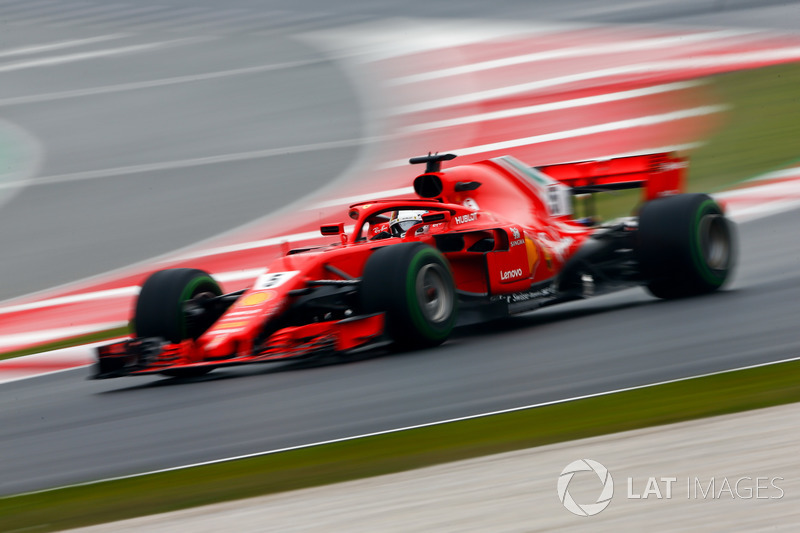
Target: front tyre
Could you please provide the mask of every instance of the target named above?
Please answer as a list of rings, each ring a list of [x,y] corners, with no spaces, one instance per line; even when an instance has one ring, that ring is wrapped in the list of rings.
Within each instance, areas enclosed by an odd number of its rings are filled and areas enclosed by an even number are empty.
[[[643,205],[639,216],[638,247],[637,251],[642,275],[647,281],[646,287],[654,296],[667,299],[691,296],[711,292],[721,287],[729,277],[734,267],[736,254],[733,224],[727,219],[719,205],[707,194],[684,194],[654,200]]]
[[[428,347],[440,344],[448,338],[455,324],[457,312],[457,304],[454,281],[446,258],[438,250],[419,242],[393,245],[376,250],[367,261],[361,279],[360,300],[365,313],[384,312],[386,316],[386,330],[396,345],[402,348],[411,349]]]
[[[201,315],[189,317],[185,311],[186,302],[196,301],[221,295],[223,291],[212,277],[207,273],[201,270],[186,268],[178,268],[159,271],[151,275],[142,286],[136,305],[133,324],[136,337],[160,337],[171,343],[178,343],[186,339],[196,339],[210,326],[214,318]],[[210,368],[187,368],[164,371],[164,375],[175,377],[189,377],[202,375],[210,371]]]

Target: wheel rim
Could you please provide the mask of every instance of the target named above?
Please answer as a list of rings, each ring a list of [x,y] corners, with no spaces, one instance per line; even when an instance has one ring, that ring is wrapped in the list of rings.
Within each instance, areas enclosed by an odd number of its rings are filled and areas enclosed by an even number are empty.
[[[453,306],[453,296],[449,286],[446,282],[446,275],[442,266],[438,264],[427,264],[421,268],[416,277],[416,294],[421,310],[427,321],[434,323],[440,323],[446,321],[452,312]]]
[[[720,215],[707,215],[702,218],[700,224],[701,246],[704,259],[709,268],[716,271],[720,271],[726,269],[729,262],[731,251],[730,237],[728,228],[725,219]]]

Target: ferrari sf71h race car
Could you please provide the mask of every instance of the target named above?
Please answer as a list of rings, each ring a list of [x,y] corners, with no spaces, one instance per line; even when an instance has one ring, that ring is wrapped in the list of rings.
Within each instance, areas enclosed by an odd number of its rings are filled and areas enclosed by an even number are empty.
[[[715,291],[726,281],[735,261],[733,228],[718,204],[706,194],[681,194],[687,162],[671,154],[664,153],[533,167],[509,156],[443,169],[441,164],[456,157],[448,153],[411,158],[411,164],[426,164],[426,170],[413,181],[416,198],[371,201],[352,205],[346,215],[356,223],[348,232],[343,222],[321,226],[322,235],[340,237],[335,243],[290,250],[272,262],[250,288],[224,295],[214,278],[201,270],[182,268],[157,271],[144,282],[134,310],[133,338],[99,348],[94,378],[158,373],[170,376],[197,376],[218,367],[352,352],[390,343],[402,349],[429,347],[445,342],[455,326],[496,319],[639,284],[658,298],[677,298]],[[573,216],[573,195],[641,187],[644,195],[636,216],[600,226]]]

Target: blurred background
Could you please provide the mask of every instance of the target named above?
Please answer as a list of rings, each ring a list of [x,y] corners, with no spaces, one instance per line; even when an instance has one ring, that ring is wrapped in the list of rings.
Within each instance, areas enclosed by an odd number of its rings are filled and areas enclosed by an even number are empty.
[[[343,216],[346,204],[380,194],[405,195],[416,170],[407,166],[407,158],[433,151],[458,153],[460,163],[508,154],[534,165],[655,151],[677,151],[691,158],[689,190],[721,192],[752,178],[794,169],[798,158],[800,59],[800,2],[771,0],[535,1],[359,2],[212,0],[0,0],[0,301],[0,332],[0,348],[123,326],[129,317],[134,288],[148,271],[173,265],[194,266],[222,274],[228,290],[246,286],[287,234],[294,244],[317,238],[312,229]],[[85,368],[2,386],[0,495],[384,430],[773,361],[797,355],[797,211],[786,205],[776,217],[754,220],[740,227],[742,263],[730,291],[694,301],[659,304],[637,290],[522,317],[505,324],[462,332],[438,350],[309,369],[265,369],[215,372],[208,380],[181,384],[84,382]],[[638,199],[618,194],[600,203],[606,218],[626,214]],[[771,202],[785,194],[781,188],[762,201]],[[91,290],[93,306],[80,299]]]

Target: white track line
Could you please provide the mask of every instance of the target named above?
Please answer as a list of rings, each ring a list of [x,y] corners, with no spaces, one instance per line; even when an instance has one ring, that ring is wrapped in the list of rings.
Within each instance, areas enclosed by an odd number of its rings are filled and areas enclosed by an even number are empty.
[[[24,186],[34,186],[114,177],[132,174],[186,168],[212,164],[217,164],[295,154],[313,151],[357,146],[382,140],[378,138],[372,139],[351,139],[260,150],[164,162],[136,165],[89,171],[47,176],[30,180],[11,182],[0,184],[0,189]]]
[[[56,490],[87,486],[108,482],[117,481],[211,465],[305,449],[346,442],[396,433],[500,415],[594,398],[632,391],[640,390],[658,386],[684,382],[696,379],[727,374],[740,371],[760,368],[798,361],[800,357],[796,357],[777,361],[750,365],[713,372],[605,391],[522,406],[441,420],[351,436],[263,451],[182,465],[145,472],[108,478],[1,497],[0,500],[50,492]]]
[[[414,54],[502,39],[507,39],[513,36],[533,37],[539,35],[549,35],[569,32],[589,27],[598,27],[589,24],[571,23],[555,23],[541,24],[498,22],[483,20],[479,23],[463,20],[437,20],[434,24],[424,20],[394,18],[377,22],[373,21],[330,30],[318,30],[306,35],[309,40],[322,42],[327,49],[339,52],[347,50],[355,60],[367,63],[383,61]]]
[[[756,184],[760,181],[772,180],[790,178],[800,177],[800,166],[794,166],[789,168],[771,172],[758,176],[746,182],[747,183],[752,183]],[[717,197],[724,198],[730,196],[737,196],[737,193],[741,193],[742,189],[736,189],[727,191],[718,194]]]
[[[745,208],[726,206],[726,213],[728,217],[739,223],[793,210],[800,207],[800,197],[794,199],[790,199],[773,201]]]
[[[724,105],[710,105],[666,113],[617,121],[558,132],[544,134],[522,138],[445,151],[455,153],[460,156],[477,154],[502,150],[541,143],[568,139],[585,136],[653,125],[721,112],[728,108]],[[404,159],[386,163],[380,168],[393,168],[407,165],[408,161]]]
[[[134,53],[149,51],[167,47],[188,44],[202,40],[198,38],[189,38],[158,42],[107,49],[35,59],[8,64],[0,65],[0,73],[32,68],[52,66],[74,62]]]
[[[109,4],[107,5],[85,5],[85,7],[67,10],[56,16],[45,17],[39,19],[47,22],[46,24],[57,27],[72,25],[77,19],[84,23],[89,21],[94,17],[100,14],[108,15],[110,13],[118,13],[120,9],[120,4]]]
[[[278,245],[284,242],[293,243],[322,237],[319,230],[307,232],[269,238],[256,241],[247,242],[200,250],[183,254],[176,259],[179,261],[184,261],[190,259],[237,252]]]
[[[8,57],[33,54],[72,47],[78,47],[105,41],[124,38],[129,36],[126,34],[112,34],[88,38],[36,45],[32,45],[3,51],[0,51],[0,57]]]
[[[83,293],[67,296],[54,298],[22,304],[14,305],[0,308],[0,314],[5,314],[14,313],[78,303],[97,300],[133,296],[139,294],[139,287],[129,286],[119,288]],[[1,342],[4,337],[0,337],[0,344]]]
[[[61,13],[74,7],[59,0],[25,0],[24,2],[20,2],[16,5],[4,6],[2,14],[5,20],[9,20],[15,22],[22,20],[26,22],[33,22],[38,20],[39,15],[47,13]]]
[[[409,186],[400,188],[370,193],[367,193],[320,202],[313,204],[313,209],[341,206],[347,206],[365,201],[388,198],[402,195],[411,194],[415,192],[413,187]]]
[[[81,97],[151,88],[223,78],[227,77],[260,73],[284,69],[296,68],[318,64],[326,61],[322,59],[310,59],[283,63],[269,64],[198,74],[187,75],[139,82],[133,82],[66,91],[5,98],[0,99],[0,106],[10,106]]]
[[[700,79],[652,86],[644,88],[573,99],[522,107],[505,109],[500,111],[483,113],[455,118],[417,124],[398,129],[401,134],[415,133],[440,128],[450,127],[516,117],[587,106],[620,101],[669,92],[684,90],[706,84]]]
[[[168,6],[149,6],[125,8],[122,4],[116,4],[116,8],[105,13],[88,17],[84,16],[79,17],[81,25],[93,24],[104,21],[113,21],[120,20],[129,21],[132,16],[137,17],[144,14],[148,15],[157,12],[162,15],[168,10]],[[71,19],[69,22],[58,22],[52,25],[59,26],[66,24],[75,24]],[[43,22],[50,23],[48,20]]]
[[[730,54],[683,58],[627,65],[577,73],[520,84],[479,91],[462,95],[448,97],[401,106],[389,111],[394,115],[419,112],[459,105],[471,104],[485,101],[583,81],[635,74],[652,74],[658,72],[678,71],[714,67],[734,66],[750,62],[783,61],[800,59],[800,47],[788,47],[769,50]]]
[[[0,349],[30,344],[31,345],[78,336],[125,326],[128,321],[117,321],[98,324],[75,326],[53,329],[42,331],[30,332],[7,335],[0,337]]]
[[[538,52],[486,61],[395,78],[389,81],[388,85],[400,85],[432,80],[517,65],[575,57],[587,57],[643,50],[648,50],[673,47],[716,40],[720,40],[758,33],[754,31],[740,31],[724,30],[702,33],[655,38],[641,39],[604,44],[576,46]]]
[[[800,206],[800,178],[800,168],[795,167],[784,170],[769,173],[748,181],[753,185],[743,189],[736,189],[712,195],[725,204],[727,214],[737,222],[741,222],[771,215],[791,210]],[[759,184],[761,180],[796,178],[793,180]]]
[[[0,308],[0,314],[7,314],[60,306],[104,299],[110,299],[135,296],[139,294],[140,286],[127,286],[118,288],[83,293],[14,305]],[[264,273],[265,268],[255,268],[219,273],[213,273],[212,277],[221,283],[255,278]]]

